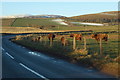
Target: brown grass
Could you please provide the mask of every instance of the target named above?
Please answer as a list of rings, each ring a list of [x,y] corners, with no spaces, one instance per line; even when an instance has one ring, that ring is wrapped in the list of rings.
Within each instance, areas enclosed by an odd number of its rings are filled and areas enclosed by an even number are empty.
[[[120,64],[117,63],[107,63],[103,65],[101,71],[102,72],[106,73],[110,75],[114,75],[114,76],[118,77],[118,68],[120,68],[118,65]]]
[[[47,33],[54,32],[63,32],[76,31],[81,31],[79,30],[45,30],[33,27],[1,27],[0,29],[0,33],[10,33],[14,34],[27,33],[46,33],[49,32]],[[89,31],[87,30],[81,30],[84,31]]]

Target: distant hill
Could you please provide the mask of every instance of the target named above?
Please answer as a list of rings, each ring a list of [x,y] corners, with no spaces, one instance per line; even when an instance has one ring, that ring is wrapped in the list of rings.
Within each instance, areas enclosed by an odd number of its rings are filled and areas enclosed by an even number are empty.
[[[26,16],[23,18],[64,18],[66,16],[56,15],[34,15],[30,16]]]
[[[49,27],[53,26],[51,27],[55,26],[53,27],[58,26],[60,25],[63,26],[67,23],[61,22],[56,21],[58,22],[54,21],[52,21],[52,20],[60,18],[67,18],[65,16],[57,15],[31,15],[25,14],[27,15],[19,15],[5,16],[0,17],[1,20],[2,18],[2,26],[6,26],[21,27],[38,27],[43,28],[44,26]]]
[[[56,15],[14,15],[10,16],[3,16],[0,18],[64,18],[66,16]]]
[[[93,14],[89,14],[77,16],[69,17],[68,19],[72,21],[85,22],[99,23],[108,23],[114,25],[118,25],[118,22],[120,22],[120,19],[118,19],[118,14],[120,14],[120,11],[112,11],[108,12],[105,12]]]
[[[52,18],[9,18],[7,19],[2,19],[2,26],[5,27],[35,27],[41,29],[56,28],[60,26],[62,27],[63,26],[68,26],[68,24],[64,22],[64,19],[62,22],[62,19],[58,20],[60,19]]]

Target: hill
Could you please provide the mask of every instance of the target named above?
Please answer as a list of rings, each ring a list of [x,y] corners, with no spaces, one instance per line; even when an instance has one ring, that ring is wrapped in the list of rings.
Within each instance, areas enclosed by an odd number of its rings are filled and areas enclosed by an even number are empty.
[[[56,15],[30,15],[26,14],[24,15],[17,15],[5,16],[0,16],[0,18],[64,18],[66,16]]]
[[[114,27],[116,31],[116,29],[118,24],[118,22],[120,19],[118,19],[118,12],[116,11],[113,11],[109,12],[105,12],[94,14],[90,14],[78,16],[68,17],[63,17],[61,16],[60,18],[56,18],[54,17],[59,17],[56,15],[39,15],[38,17],[38,15],[30,17],[32,16],[30,14],[28,18],[28,14],[25,18],[25,15],[23,18],[23,15],[21,19],[20,16],[17,18],[6,18],[2,19],[2,26],[5,27],[33,27],[38,29],[51,30],[82,30],[87,28],[91,29],[95,28],[94,29],[102,28],[106,29],[107,27],[107,30],[109,25],[110,27],[109,26],[110,30],[114,28],[110,26],[112,26],[116,25],[116,27]],[[45,18],[40,18],[42,16],[42,17],[46,16],[44,17],[48,16],[52,16],[48,18],[49,17]],[[52,18],[53,16],[54,18]]]
[[[11,26],[12,24],[13,22],[14,24],[15,18],[4,18],[6,19],[2,19],[2,26]]]
[[[61,19],[60,20],[55,18],[10,18],[6,19],[2,19],[2,26],[4,27],[5,26],[18,27],[36,27],[41,29],[45,29],[54,27],[63,26],[67,26],[67,23],[63,22],[65,21]]]
[[[93,14],[82,15],[78,16],[69,17],[68,20],[82,22],[86,22],[99,23],[109,23],[111,25],[118,25],[119,19],[118,18],[118,14],[120,14],[120,11],[112,11],[108,12],[105,12]]]

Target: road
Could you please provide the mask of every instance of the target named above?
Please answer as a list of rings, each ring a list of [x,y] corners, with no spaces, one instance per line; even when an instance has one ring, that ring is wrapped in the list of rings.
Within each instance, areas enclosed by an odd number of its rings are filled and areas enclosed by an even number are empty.
[[[11,35],[7,36],[3,36],[2,39],[2,48],[1,46],[2,52],[2,68],[3,72],[2,74],[3,78],[37,78],[45,80],[51,80],[56,79],[56,80],[61,78],[66,80],[66,78],[68,79],[69,77],[69,80],[73,78],[79,79],[82,78],[106,78],[105,80],[109,79],[108,80],[113,78],[113,77],[99,72],[93,69],[84,68],[84,67],[69,63],[69,62],[59,59],[52,57],[49,56],[39,52],[34,52],[26,48],[16,44],[10,41],[9,38],[13,36]]]

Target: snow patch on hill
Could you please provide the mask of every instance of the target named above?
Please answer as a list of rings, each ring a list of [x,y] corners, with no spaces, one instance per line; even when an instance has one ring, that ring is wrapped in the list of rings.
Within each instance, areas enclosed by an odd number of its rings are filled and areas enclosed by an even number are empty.
[[[102,15],[106,15],[117,16],[117,14],[113,14],[107,13],[99,13]]]
[[[30,16],[31,15],[25,14],[21,15],[17,15],[5,16],[0,16],[0,18],[22,18]]]
[[[77,22],[70,22],[73,24],[77,24],[88,25],[99,26],[103,26],[105,24],[93,23],[89,23]]]
[[[63,19],[53,19],[55,20],[51,20],[58,23],[62,25],[67,25],[69,24],[65,23]]]

